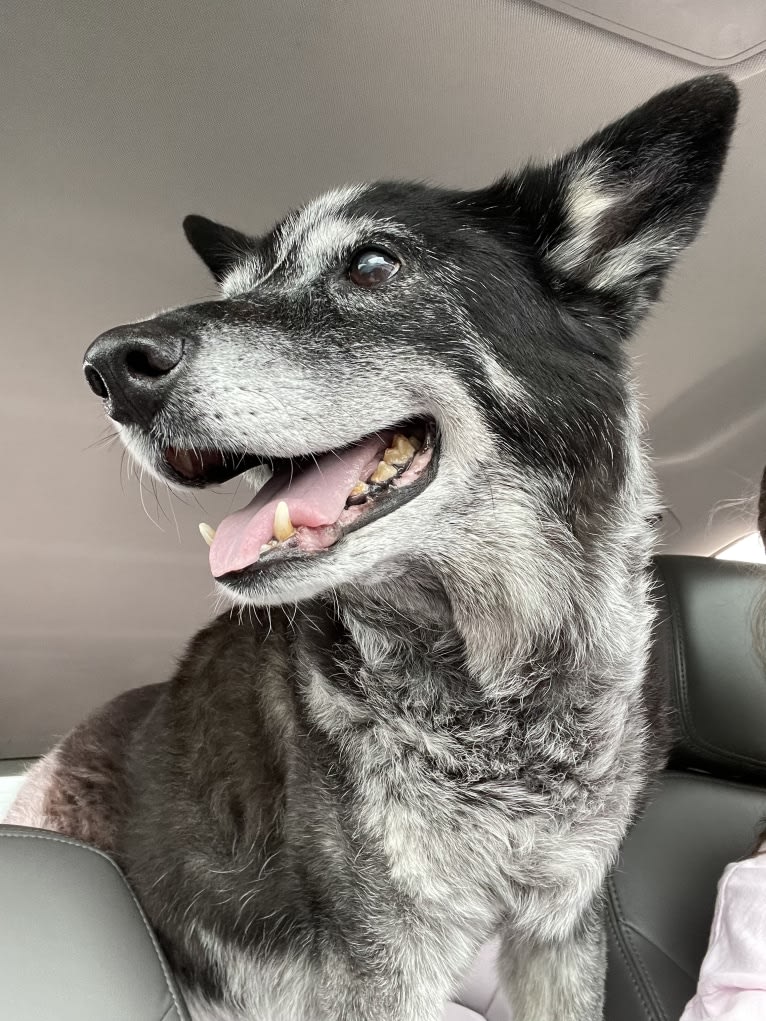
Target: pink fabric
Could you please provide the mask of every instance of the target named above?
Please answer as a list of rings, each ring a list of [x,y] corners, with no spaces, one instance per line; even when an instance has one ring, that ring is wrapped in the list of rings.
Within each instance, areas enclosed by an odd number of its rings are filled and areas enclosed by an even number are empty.
[[[681,1021],[764,1021],[766,1017],[766,852],[752,858],[727,866],[719,883],[717,902],[708,950],[702,965],[696,994],[684,1011]]]

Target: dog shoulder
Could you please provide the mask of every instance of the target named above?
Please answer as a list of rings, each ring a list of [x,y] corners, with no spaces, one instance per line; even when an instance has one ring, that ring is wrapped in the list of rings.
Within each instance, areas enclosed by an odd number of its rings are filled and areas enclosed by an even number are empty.
[[[93,712],[65,736],[55,747],[32,766],[6,818],[5,823],[49,829],[86,842],[108,852],[116,851],[116,836],[127,802],[126,760],[134,735],[156,704],[167,684],[153,684],[123,692]]]

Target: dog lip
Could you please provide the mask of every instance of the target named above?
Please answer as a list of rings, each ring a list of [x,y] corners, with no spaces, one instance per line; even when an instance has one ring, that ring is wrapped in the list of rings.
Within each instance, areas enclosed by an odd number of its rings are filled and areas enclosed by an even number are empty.
[[[277,556],[269,558],[261,558],[253,564],[239,571],[233,571],[216,578],[215,581],[232,589],[243,591],[246,587],[248,579],[266,573],[275,573],[281,568],[285,568],[294,563],[313,563],[320,559],[326,558],[334,552],[338,544],[329,547],[311,552],[298,549],[286,549]]]
[[[164,474],[185,487],[205,488],[211,485],[221,484],[253,468],[262,466],[266,463],[265,459],[257,455],[232,453],[228,453],[216,450],[192,450],[168,446],[160,453],[160,466]]]
[[[332,448],[319,448],[294,456],[278,456],[223,449],[199,448],[184,448],[173,445],[158,446],[155,455],[155,468],[170,481],[182,487],[202,489],[224,483],[255,468],[269,467],[273,478],[283,473],[292,473],[305,464],[315,464],[317,457],[333,452]],[[397,427],[407,431],[408,425]]]
[[[193,480],[204,475],[211,469],[215,470],[223,466],[225,460],[222,454],[216,451],[204,452],[199,452],[172,447],[168,447],[163,452],[162,456],[164,460],[176,472],[189,480]]]

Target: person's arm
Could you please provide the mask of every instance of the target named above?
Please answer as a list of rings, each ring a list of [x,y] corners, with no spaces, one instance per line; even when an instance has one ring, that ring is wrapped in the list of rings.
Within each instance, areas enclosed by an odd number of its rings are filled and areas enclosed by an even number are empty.
[[[681,1021],[764,1021],[766,1017],[766,853],[760,854],[727,867],[720,882],[709,947],[701,968],[696,994],[685,1009]]]

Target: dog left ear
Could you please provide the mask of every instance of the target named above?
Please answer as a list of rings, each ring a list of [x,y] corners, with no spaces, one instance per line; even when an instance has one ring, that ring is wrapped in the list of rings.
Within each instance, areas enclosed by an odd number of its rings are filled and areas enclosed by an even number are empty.
[[[545,167],[530,167],[487,190],[495,210],[511,218],[535,254],[542,274],[565,300],[596,302],[605,313],[615,316],[620,327],[628,332],[659,294],[667,272],[678,255],[695,238],[716,190],[735,121],[739,95],[734,84],[724,75],[709,75],[671,88],[601,131],[573,151]]]
[[[183,221],[183,227],[186,238],[219,283],[222,281],[233,264],[254,251],[255,243],[253,239],[240,232],[199,215],[190,214]]]

